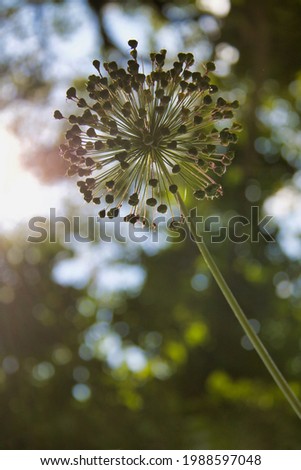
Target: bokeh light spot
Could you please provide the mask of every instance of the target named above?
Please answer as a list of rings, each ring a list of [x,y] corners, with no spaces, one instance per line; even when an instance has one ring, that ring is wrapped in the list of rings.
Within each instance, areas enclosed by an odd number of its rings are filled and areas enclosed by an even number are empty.
[[[39,382],[47,381],[48,380],[54,375],[55,371],[55,370],[54,366],[50,363],[46,361],[35,365],[32,371],[32,375],[35,380]]]
[[[76,384],[72,389],[72,394],[75,399],[80,402],[85,402],[90,399],[91,395],[91,389],[85,384],[81,384]]]
[[[2,366],[4,371],[8,374],[12,374],[16,373],[19,369],[19,362],[17,358],[13,356],[7,356],[3,359]]]

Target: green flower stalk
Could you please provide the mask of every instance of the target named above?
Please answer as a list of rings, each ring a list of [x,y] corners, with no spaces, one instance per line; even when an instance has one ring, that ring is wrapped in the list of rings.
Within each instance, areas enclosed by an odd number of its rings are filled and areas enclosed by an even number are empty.
[[[234,109],[238,107],[238,101],[229,102],[217,95],[218,87],[211,83],[210,73],[216,68],[211,61],[206,64],[202,73],[190,70],[195,61],[192,53],[179,53],[171,69],[164,70],[166,50],[150,54],[152,70],[148,76],[143,73],[137,59],[137,40],[129,40],[131,58],[127,64],[127,71],[115,62],[103,63],[106,74],[102,74],[99,60],[92,62],[99,75],[90,75],[86,88],[90,101],[78,96],[73,86],[67,92],[67,98],[75,102],[84,112],[80,115],[71,115],[67,118],[72,126],[66,133],[66,144],[61,145],[61,153],[69,163],[68,176],[78,175],[81,179],[77,183],[85,201],[103,205],[99,213],[100,218],[109,217],[118,217],[124,202],[131,212],[123,216],[125,221],[146,223],[148,214],[165,213],[169,210],[173,214],[173,201],[177,204],[182,217],[186,222],[199,250],[237,319],[269,372],[300,419],[301,417],[301,404],[282,375],[247,319],[205,245],[197,235],[196,223],[189,213],[180,193],[182,187],[191,191],[196,199],[216,198],[222,196],[222,187],[216,178],[223,175],[234,157],[232,146],[236,143],[240,125],[232,121]],[[67,119],[57,109],[54,113],[55,119]]]

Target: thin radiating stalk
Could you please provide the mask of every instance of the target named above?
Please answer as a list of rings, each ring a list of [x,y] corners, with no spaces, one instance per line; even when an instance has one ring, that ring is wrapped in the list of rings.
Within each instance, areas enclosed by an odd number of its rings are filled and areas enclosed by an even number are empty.
[[[177,192],[176,197],[189,230],[193,236],[196,244],[206,263],[232,310],[247,336],[279,388],[299,418],[301,419],[301,404],[266,349],[258,336],[253,329],[220,271],[207,248],[203,240],[197,234],[196,222],[194,221],[181,197]]]

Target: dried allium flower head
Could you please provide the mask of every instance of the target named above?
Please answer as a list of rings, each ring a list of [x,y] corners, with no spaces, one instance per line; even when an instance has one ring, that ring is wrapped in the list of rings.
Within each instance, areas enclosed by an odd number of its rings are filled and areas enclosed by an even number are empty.
[[[104,208],[99,212],[99,216],[113,218],[119,215],[120,208],[125,201],[131,206],[130,213],[123,218],[133,223],[146,220],[147,209],[164,214],[172,205],[172,196],[176,194],[181,183],[192,190],[196,199],[211,198],[222,195],[222,187],[215,179],[215,175],[222,176],[234,155],[230,145],[238,140],[236,134],[240,126],[234,123],[230,128],[217,129],[217,122],[233,118],[232,109],[239,107],[237,101],[227,102],[221,97],[213,99],[218,90],[217,85],[211,84],[208,73],[216,69],[212,62],[207,63],[202,74],[198,71],[190,71],[195,59],[191,53],[178,53],[178,59],[170,70],[164,70],[166,50],[150,54],[152,70],[148,76],[143,73],[137,59],[137,40],[130,40],[131,56],[126,70],[118,66],[117,62],[104,63],[103,67],[107,73],[103,75],[100,70],[100,63],[97,59],[93,63],[99,74],[90,76],[86,87],[91,101],[78,97],[74,86],[67,91],[67,98],[75,102],[84,111],[81,116],[72,115],[68,118],[72,126],[66,133],[67,144],[61,146],[62,155],[70,162],[68,175],[79,175],[82,179],[77,183],[87,202],[104,203]],[[55,111],[54,116],[58,119],[64,118],[60,111]]]

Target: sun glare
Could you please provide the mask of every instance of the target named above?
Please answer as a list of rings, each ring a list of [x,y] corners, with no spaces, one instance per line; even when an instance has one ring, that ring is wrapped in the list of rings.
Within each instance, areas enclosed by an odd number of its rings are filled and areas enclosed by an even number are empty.
[[[44,188],[39,181],[24,168],[21,161],[21,145],[18,139],[6,128],[3,125],[0,129],[0,153],[3,163],[0,174],[0,229],[10,229],[15,227],[19,222],[23,222],[36,215],[40,215],[45,213],[45,206],[49,205],[49,201],[47,201],[47,188]]]
[[[4,128],[0,128],[0,151],[5,164],[2,166],[2,170],[0,173],[0,186],[2,194],[1,193],[2,197],[9,189],[15,174],[18,170],[18,160],[20,151],[19,144],[16,138]]]

